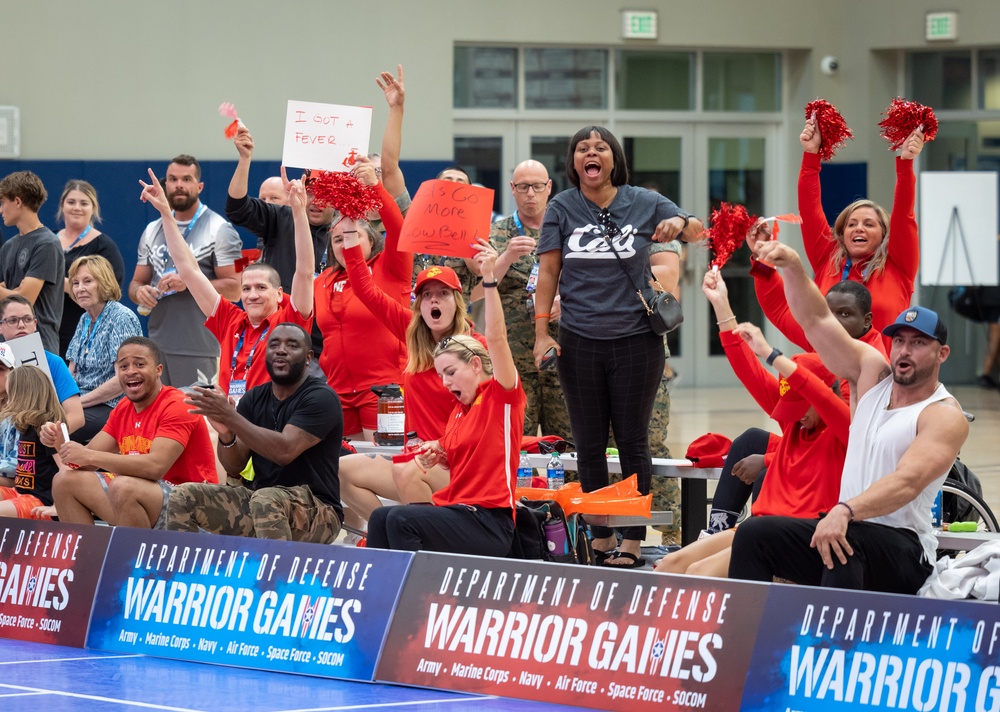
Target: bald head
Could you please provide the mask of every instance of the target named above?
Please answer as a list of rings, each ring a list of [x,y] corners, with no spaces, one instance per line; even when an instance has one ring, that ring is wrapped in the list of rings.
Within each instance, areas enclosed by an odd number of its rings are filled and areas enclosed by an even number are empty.
[[[551,183],[546,167],[538,161],[529,159],[517,165],[512,175],[511,186],[519,216],[523,223],[532,227],[539,227],[546,208],[551,189]]]
[[[280,205],[288,205],[287,195],[280,176],[272,176],[263,181],[259,190],[259,199],[265,202]]]

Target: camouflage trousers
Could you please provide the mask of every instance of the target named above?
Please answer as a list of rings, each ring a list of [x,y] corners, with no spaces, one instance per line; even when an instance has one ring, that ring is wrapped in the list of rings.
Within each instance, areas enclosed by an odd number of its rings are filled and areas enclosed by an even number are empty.
[[[197,532],[203,530],[213,533],[266,539],[289,540],[331,544],[340,532],[341,524],[334,508],[317,499],[308,486],[302,485],[292,487],[274,486],[255,491],[243,486],[234,487],[199,483],[187,483],[173,488],[167,502],[166,526],[168,530]]]
[[[654,476],[651,480],[650,491],[652,495],[651,509],[655,511],[669,511],[673,513],[673,524],[669,526],[662,525],[653,527],[661,533],[661,545],[681,544],[681,497],[679,479]],[[671,454],[666,443],[667,431],[670,419],[670,398],[667,386],[667,379],[662,377],[659,384],[649,425],[649,444],[652,457],[663,458],[670,458]],[[617,473],[610,473],[609,478],[611,483],[620,480],[622,476]],[[576,480],[576,473],[567,471],[566,476],[567,481]],[[609,443],[614,446],[613,432],[609,437]]]
[[[532,371],[521,374],[522,385],[526,395],[526,403],[524,425],[524,435],[535,436],[539,434],[539,425],[541,429],[541,435],[554,435],[572,442],[572,434],[566,405],[556,371]]]

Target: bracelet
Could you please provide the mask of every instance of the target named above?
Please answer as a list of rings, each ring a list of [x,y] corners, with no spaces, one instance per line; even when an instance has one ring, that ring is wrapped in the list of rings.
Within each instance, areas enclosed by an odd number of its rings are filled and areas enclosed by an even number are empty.
[[[539,313],[534,316],[535,320],[538,320],[544,318],[551,318],[551,315],[548,313]]]
[[[732,316],[730,317],[717,322],[717,326],[720,326],[730,321],[736,321],[736,317]]]
[[[481,286],[484,288],[496,288],[498,285],[498,281],[489,282],[483,281],[482,280]]]
[[[775,359],[779,356],[783,355],[782,351],[774,347],[770,355],[766,359],[766,363],[768,366],[772,366]]]
[[[237,442],[237,438],[234,433],[233,441],[226,443],[220,438],[218,442],[224,448],[231,448],[235,446]]]
[[[855,517],[855,511],[847,502],[843,501],[838,501],[835,506],[842,506],[846,508],[849,512],[850,517],[850,521],[854,521]]]

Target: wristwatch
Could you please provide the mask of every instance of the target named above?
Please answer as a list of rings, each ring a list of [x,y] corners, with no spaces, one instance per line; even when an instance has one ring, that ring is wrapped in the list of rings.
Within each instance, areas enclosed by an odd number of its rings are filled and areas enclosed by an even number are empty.
[[[772,352],[769,355],[766,359],[766,363],[768,366],[772,366],[775,359],[779,356],[783,355],[783,352],[777,348],[773,348]]]
[[[673,217],[681,217],[684,221],[683,225],[681,229],[681,234],[679,237],[680,241],[686,244],[686,242],[683,238],[683,231],[688,227],[691,217],[694,217],[690,214],[684,213],[679,213]]]

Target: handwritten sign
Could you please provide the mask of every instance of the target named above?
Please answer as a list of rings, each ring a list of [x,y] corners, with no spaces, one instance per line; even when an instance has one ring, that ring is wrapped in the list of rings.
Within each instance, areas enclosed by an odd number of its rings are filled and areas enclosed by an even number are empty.
[[[357,157],[367,155],[372,118],[372,108],[288,100],[282,161],[284,166],[345,172],[349,170],[356,162]]]
[[[442,180],[428,180],[421,185],[413,199],[402,229],[399,245],[400,250],[423,254],[459,257],[473,257],[477,252],[470,247],[480,238],[487,239],[490,231],[494,191],[487,188]]]

